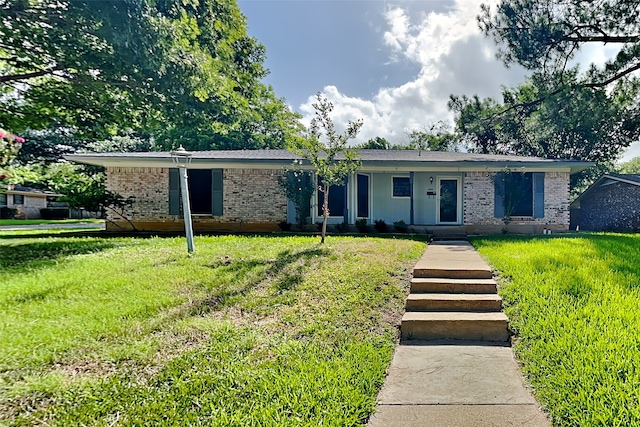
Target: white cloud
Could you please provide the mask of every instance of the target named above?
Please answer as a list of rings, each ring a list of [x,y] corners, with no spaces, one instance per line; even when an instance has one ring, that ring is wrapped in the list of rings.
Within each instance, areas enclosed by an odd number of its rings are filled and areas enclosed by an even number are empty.
[[[335,107],[332,118],[338,129],[346,127],[347,121],[362,118],[365,123],[359,136],[358,142],[377,136],[385,137],[393,143],[401,143],[406,140],[405,131],[431,125],[439,120],[452,121],[452,115],[447,108],[449,94],[491,96],[496,97],[500,96],[500,84],[513,85],[522,81],[525,74],[519,66],[508,69],[493,56],[496,49],[492,41],[481,34],[476,23],[480,2],[473,0],[455,0],[451,8],[441,12],[410,12],[408,7],[396,6],[388,7],[385,14],[387,28],[382,33],[381,43],[388,49],[390,62],[407,61],[420,65],[420,70],[414,78],[399,86],[382,88],[369,99],[350,97],[338,88],[329,84],[322,91]],[[300,107],[307,125],[314,112],[311,105],[315,98],[311,97]]]

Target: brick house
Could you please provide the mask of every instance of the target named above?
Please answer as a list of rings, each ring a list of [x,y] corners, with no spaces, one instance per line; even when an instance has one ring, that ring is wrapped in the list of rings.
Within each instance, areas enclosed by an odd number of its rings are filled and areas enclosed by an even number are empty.
[[[513,232],[534,233],[546,228],[560,231],[569,229],[569,175],[593,165],[582,162],[523,157],[409,150],[359,150],[362,167],[348,179],[345,186],[332,188],[330,192],[330,223],[354,224],[357,219],[365,219],[369,225],[379,218],[389,224],[402,220],[420,230],[442,227],[452,227],[462,232],[493,233],[502,231],[508,216],[507,227]],[[194,151],[188,170],[190,196],[195,230],[253,231],[276,230],[280,221],[295,222],[295,210],[278,184],[278,177],[299,157],[285,150]],[[68,155],[68,160],[106,167],[107,188],[125,197],[134,196],[136,201],[122,216],[109,212],[107,230],[118,230],[130,228],[129,220],[140,230],[179,230],[184,226],[180,213],[178,173],[168,152],[102,153]],[[319,193],[311,199],[310,222],[319,221],[321,217]],[[518,192],[510,197],[504,190],[505,175],[517,183]],[[311,171],[310,164],[302,165]]]
[[[45,191],[28,187],[9,184],[6,189],[0,191],[0,208],[6,207],[17,211],[16,216],[25,219],[36,219],[41,218],[40,210],[49,207],[51,201],[55,200],[63,195],[54,193],[49,191]]]
[[[600,178],[571,203],[571,229],[578,227],[582,230],[599,231],[631,231],[636,232],[640,231],[640,174],[607,174]]]

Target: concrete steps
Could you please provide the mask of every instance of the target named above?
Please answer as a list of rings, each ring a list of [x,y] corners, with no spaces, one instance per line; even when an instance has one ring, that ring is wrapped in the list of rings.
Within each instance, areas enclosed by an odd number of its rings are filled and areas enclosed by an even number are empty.
[[[404,339],[434,340],[439,339],[452,339],[482,341],[507,341],[509,336],[508,331],[508,318],[504,313],[500,312],[406,312],[402,320],[402,334]]]
[[[410,294],[407,299],[406,312],[402,320],[401,330],[403,339],[427,340],[448,339],[483,341],[507,341],[509,337],[508,328],[508,319],[502,311],[502,300],[497,293],[497,286],[492,277],[492,271],[471,245],[465,241],[446,242],[432,242],[414,268]]]
[[[492,279],[460,279],[438,278],[416,278],[415,276],[411,282],[411,293],[454,293],[477,294],[488,294],[497,292],[497,283]]]
[[[407,299],[406,310],[412,312],[440,312],[493,312],[502,310],[502,299],[496,294],[410,294]]]

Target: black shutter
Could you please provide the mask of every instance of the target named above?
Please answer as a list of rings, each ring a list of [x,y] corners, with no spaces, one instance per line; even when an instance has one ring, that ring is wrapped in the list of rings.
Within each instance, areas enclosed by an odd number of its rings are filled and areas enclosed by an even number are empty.
[[[169,215],[180,215],[180,186],[179,169],[175,168],[169,168]]]
[[[505,214],[504,204],[505,188],[505,176],[504,172],[497,172],[494,178],[494,217],[499,218],[503,218]]]
[[[212,169],[212,213],[213,216],[223,216],[223,169]]]
[[[545,172],[533,172],[533,198],[534,214],[534,218],[544,218],[544,184]]]

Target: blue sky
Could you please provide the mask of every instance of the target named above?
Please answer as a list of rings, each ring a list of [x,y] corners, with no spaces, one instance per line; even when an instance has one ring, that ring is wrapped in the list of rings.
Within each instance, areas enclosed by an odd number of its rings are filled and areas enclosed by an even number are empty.
[[[277,96],[285,98],[293,110],[303,114],[303,122],[308,123],[313,113],[311,105],[315,93],[319,91],[335,104],[333,119],[338,127],[344,127],[349,120],[363,119],[365,123],[359,137],[360,142],[380,135],[395,143],[407,142],[407,131],[427,128],[440,120],[452,123],[452,116],[446,105],[450,94],[499,97],[501,85],[515,85],[523,81],[526,73],[516,65],[508,69],[495,57],[496,45],[479,33],[475,18],[482,0],[239,0],[238,5],[247,18],[248,32],[266,46],[267,54],[266,67],[271,71],[265,82],[272,85]],[[612,53],[598,48],[591,48],[580,53],[578,61],[586,64],[592,61],[603,60]],[[625,158],[640,154],[640,147],[635,147]]]

